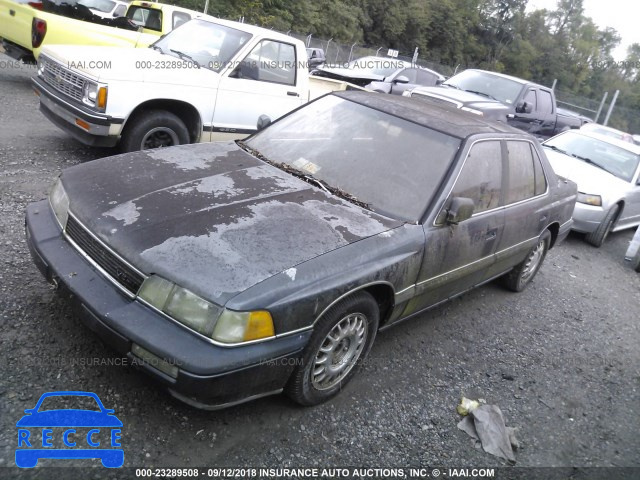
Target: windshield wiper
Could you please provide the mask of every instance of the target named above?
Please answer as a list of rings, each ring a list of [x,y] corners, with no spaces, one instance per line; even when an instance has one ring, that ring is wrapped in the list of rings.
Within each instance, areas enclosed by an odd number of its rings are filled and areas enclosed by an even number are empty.
[[[607,169],[607,168],[600,164],[587,157],[585,157],[575,154],[569,154],[573,157],[595,166],[613,175],[615,175],[615,174]]]
[[[496,98],[486,93],[478,91],[467,89],[464,91],[471,93],[483,96],[489,98],[493,100],[498,101]]]
[[[200,69],[200,65],[194,58],[187,54],[183,52],[173,49],[169,50],[179,56],[182,60],[188,60],[192,62]]]
[[[369,204],[359,200],[354,196],[337,187],[330,186],[325,182],[288,164],[272,161],[268,159],[258,151],[250,147],[241,141],[236,141],[237,145],[252,155],[273,166],[302,179],[308,183],[313,184],[320,188],[326,192],[337,196],[368,210],[371,210]]]
[[[543,144],[544,147],[558,152],[564,154],[569,154],[564,150],[559,148],[554,145],[551,145]]]

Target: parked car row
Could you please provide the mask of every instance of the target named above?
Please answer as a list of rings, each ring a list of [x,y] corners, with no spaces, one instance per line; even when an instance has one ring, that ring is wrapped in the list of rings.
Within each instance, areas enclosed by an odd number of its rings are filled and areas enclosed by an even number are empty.
[[[539,110],[548,89],[510,77],[475,70],[432,90],[416,87],[395,96],[363,91],[367,85],[397,93],[410,84],[413,66],[402,63],[354,75],[353,68],[329,78],[310,75],[305,63],[309,54],[302,41],[251,25],[212,18],[194,18],[144,49],[61,45],[43,47],[33,82],[44,116],[77,139],[89,145],[118,146],[126,153],[75,166],[62,172],[47,199],[27,207],[26,237],[34,262],[48,280],[79,305],[89,327],[121,353],[140,360],[135,363],[179,399],[199,408],[215,409],[283,391],[300,404],[312,406],[336,396],[354,376],[373,345],[377,332],[497,278],[511,291],[521,292],[534,279],[548,252],[574,229],[586,232],[589,242],[600,246],[610,231],[640,225],[640,147],[577,129],[556,112],[555,102],[540,125],[548,131],[567,130],[541,144],[516,121]],[[510,87],[476,91],[469,83],[478,76]],[[514,108],[501,122],[487,112],[504,111],[507,104]],[[471,104],[437,92],[477,96]],[[98,55],[110,68],[90,65]],[[184,145],[217,140],[214,144]]]

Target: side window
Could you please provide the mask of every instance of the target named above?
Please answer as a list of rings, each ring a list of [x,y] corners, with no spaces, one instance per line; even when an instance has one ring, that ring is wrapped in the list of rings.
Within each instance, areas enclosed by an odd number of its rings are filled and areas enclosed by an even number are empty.
[[[537,105],[537,100],[536,91],[534,90],[529,90],[526,94],[523,101],[530,105],[532,105],[532,111],[536,111],[538,110]]]
[[[413,84],[417,83],[416,78],[417,70],[412,68],[407,68],[403,70],[394,78],[396,78],[400,76],[404,76],[408,78],[409,79],[409,83]]]
[[[116,8],[113,15],[115,17],[119,17],[124,16],[124,15],[126,11],[126,5],[120,5],[116,7]]]
[[[502,163],[501,146],[499,141],[481,141],[472,147],[461,172],[452,191],[452,197],[462,197],[471,198],[475,204],[474,214],[495,208],[500,205],[500,200],[502,176]]]
[[[539,109],[540,113],[551,114],[553,110],[552,105],[552,99],[550,91],[540,90],[539,93]]]
[[[535,179],[533,158],[530,143],[522,141],[507,141],[508,159],[508,188],[506,194],[506,204],[514,203],[535,196]]]
[[[234,77],[290,85],[296,85],[296,57],[295,48],[293,45],[270,40],[263,40],[249,53],[237,68],[232,75]]]
[[[420,85],[428,86],[432,86],[436,84],[436,77],[435,75],[425,71],[421,70],[417,70],[417,78],[416,83]]]
[[[546,191],[547,187],[547,183],[543,168],[539,157],[533,145],[530,145],[531,149],[533,153],[533,157],[535,180],[535,195],[541,195]]]
[[[172,29],[174,29],[191,19],[190,15],[184,12],[182,12],[174,11],[172,17]]]

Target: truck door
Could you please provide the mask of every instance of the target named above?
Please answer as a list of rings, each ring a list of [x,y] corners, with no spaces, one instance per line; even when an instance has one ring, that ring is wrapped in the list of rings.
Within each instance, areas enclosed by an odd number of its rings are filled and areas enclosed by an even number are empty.
[[[516,108],[516,112],[513,119],[510,123],[514,126],[533,135],[546,136],[551,136],[555,127],[555,117],[552,106],[552,98],[550,92],[532,87],[530,87],[526,92]]]
[[[302,91],[302,86],[307,84],[300,76],[308,73],[298,67],[295,45],[279,41],[266,39],[261,41],[232,69],[221,79],[214,112],[212,141],[228,138],[231,133],[237,138],[238,134],[249,134],[255,132],[258,119],[261,115],[266,115],[273,121],[304,103],[308,93]]]

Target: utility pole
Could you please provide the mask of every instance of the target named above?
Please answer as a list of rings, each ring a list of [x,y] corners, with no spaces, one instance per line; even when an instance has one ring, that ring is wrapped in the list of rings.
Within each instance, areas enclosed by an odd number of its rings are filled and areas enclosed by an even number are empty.
[[[595,123],[597,123],[605,103],[608,96],[608,92],[609,91],[605,92],[601,101],[595,117],[594,120]]]
[[[616,102],[619,94],[619,90],[616,90],[616,91],[613,98],[606,115],[605,119],[603,123],[604,126],[608,126],[607,125]]]

